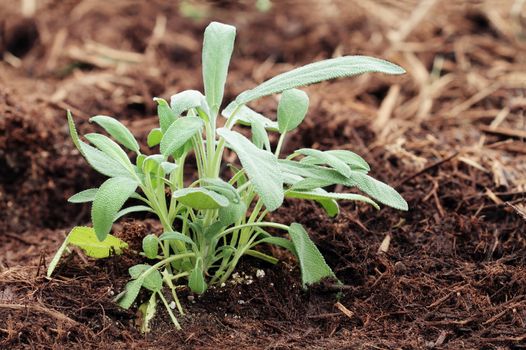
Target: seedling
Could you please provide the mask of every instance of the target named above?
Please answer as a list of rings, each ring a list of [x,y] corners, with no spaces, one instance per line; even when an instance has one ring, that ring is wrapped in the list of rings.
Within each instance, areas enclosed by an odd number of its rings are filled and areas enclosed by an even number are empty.
[[[309,101],[307,94],[296,88],[325,80],[371,72],[401,74],[405,71],[398,66],[380,59],[362,56],[346,56],[313,63],[276,76],[253,89],[243,92],[220,113],[225,123],[217,123],[236,31],[234,27],[214,22],[207,27],[204,34],[203,65],[204,94],[194,90],[184,91],[172,96],[170,103],[157,97],[159,126],[149,133],[147,143],[150,148],[158,147],[160,153],[147,156],[141,153],[139,145],[129,130],[117,120],[106,116],[96,116],[90,119],[101,126],[113,139],[98,133],[84,135],[89,143],[82,141],[77,134],[72,117],[68,111],[69,130],[74,144],[92,167],[109,178],[98,189],[88,189],[73,196],[68,200],[75,203],[92,202],[92,228],[74,228],[50,266],[48,276],[52,273],[59,258],[68,245],[79,245],[89,256],[102,257],[118,252],[127,245],[109,234],[113,223],[126,214],[142,211],[154,213],[159,219],[164,231],[160,236],[150,234],[143,239],[143,254],[148,263],[133,266],[129,271],[131,280],[117,299],[124,309],[132,306],[142,288],[151,291],[151,298],[138,308],[143,314],[143,331],[148,331],[148,321],[154,316],[158,298],[162,301],[176,327],[181,328],[163,291],[163,286],[168,288],[179,313],[184,314],[176,291],[186,286],[196,294],[204,293],[210,285],[221,284],[228,280],[242,256],[249,255],[276,264],[277,259],[254,248],[262,244],[272,244],[289,250],[298,259],[304,288],[325,278],[335,276],[303,227],[295,222],[289,226],[265,220],[267,213],[281,207],[285,197],[315,200],[332,218],[339,213],[338,200],[352,200],[366,203],[378,208],[376,201],[394,208],[407,210],[407,203],[393,188],[369,176],[369,165],[359,155],[347,150],[324,151],[302,148],[283,158],[280,154],[285,137],[302,122],[307,112]],[[260,97],[281,93],[276,122],[252,110],[247,104]],[[241,168],[228,164],[229,171],[222,166],[225,148],[237,154]],[[197,165],[197,178],[184,178],[185,163],[192,155]],[[365,194],[328,192],[325,188],[337,184],[357,189]],[[250,127],[251,140],[233,128],[238,125]],[[279,140],[274,148],[269,141],[268,132],[279,133]],[[131,197],[143,204],[122,208]],[[121,146],[134,154],[132,162]],[[284,231],[284,236],[273,235],[278,230]]]

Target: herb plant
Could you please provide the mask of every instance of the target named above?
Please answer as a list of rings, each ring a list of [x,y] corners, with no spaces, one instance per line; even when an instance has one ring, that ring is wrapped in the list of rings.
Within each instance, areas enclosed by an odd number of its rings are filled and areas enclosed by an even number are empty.
[[[213,22],[205,29],[202,59],[203,67],[204,94],[194,90],[184,91],[172,96],[170,103],[157,97],[159,125],[148,134],[147,143],[150,148],[159,146],[159,154],[143,155],[138,143],[129,130],[115,118],[98,116],[89,119],[102,127],[113,139],[98,133],[84,135],[89,144],[79,139],[72,117],[68,111],[68,124],[74,144],[92,167],[109,178],[100,187],[83,191],[68,199],[75,203],[92,202],[92,227],[75,227],[50,264],[48,275],[52,273],[60,257],[69,245],[76,245],[93,257],[105,257],[125,249],[127,244],[109,234],[113,223],[125,214],[142,211],[154,213],[159,219],[164,231],[161,235],[150,234],[143,238],[143,253],[148,262],[129,268],[131,279],[117,299],[122,308],[130,308],[143,288],[151,292],[149,300],[138,308],[143,312],[143,330],[148,331],[148,321],[154,316],[158,298],[165,305],[175,326],[181,328],[162,287],[168,288],[179,313],[184,314],[176,291],[186,285],[193,293],[203,294],[209,285],[224,283],[232,274],[242,256],[249,255],[276,264],[277,259],[255,249],[259,244],[272,244],[289,250],[298,259],[304,288],[334,274],[302,226],[294,222],[290,226],[265,220],[268,213],[280,207],[286,197],[312,200],[320,204],[331,218],[339,213],[338,200],[360,201],[378,208],[376,201],[397,209],[407,210],[407,203],[393,188],[369,176],[369,165],[359,155],[347,150],[324,151],[302,148],[283,158],[280,154],[285,137],[303,121],[310,101],[306,93],[296,88],[325,80],[371,72],[402,74],[405,70],[384,60],[362,56],[346,56],[313,63],[279,75],[250,90],[243,92],[220,113],[225,123],[217,123],[236,31],[232,26]],[[256,99],[281,92],[276,122],[252,110],[247,104]],[[230,172],[223,168],[223,154],[227,148],[237,154],[241,168],[228,164]],[[197,179],[184,179],[185,164],[192,155],[197,165]],[[366,194],[328,192],[326,188],[338,184],[357,189]],[[234,129],[235,125],[250,126],[251,140]],[[273,149],[267,132],[278,132],[279,140]],[[141,205],[122,207],[130,198],[140,201]],[[268,229],[281,230],[289,236],[274,236]],[[121,146],[134,153],[133,162]],[[224,180],[225,173],[232,175]]]

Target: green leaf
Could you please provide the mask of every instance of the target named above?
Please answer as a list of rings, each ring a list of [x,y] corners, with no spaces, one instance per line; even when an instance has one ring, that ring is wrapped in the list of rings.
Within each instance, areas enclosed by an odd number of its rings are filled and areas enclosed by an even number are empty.
[[[319,201],[320,200],[334,199],[335,200],[343,200],[360,201],[371,205],[377,209],[379,209],[378,205],[373,201],[367,197],[358,194],[346,193],[317,192],[313,191],[297,191],[289,190],[285,192],[285,196],[290,198],[294,198],[315,200]]]
[[[174,153],[196,134],[200,132],[204,124],[202,119],[195,117],[186,117],[184,118],[180,118],[173,122],[164,135],[161,141],[160,146],[161,153],[166,156],[168,156]]]
[[[121,163],[113,159],[104,153],[93,147],[79,140],[79,146],[83,155],[89,164],[96,170],[100,173],[110,177],[116,177],[120,176],[125,177],[130,177],[130,170],[126,169]]]
[[[225,84],[230,60],[233,50],[236,33],[235,27],[215,22],[211,22],[205,30],[202,55],[204,88],[207,101],[214,115],[216,115],[220,107],[223,97]]]
[[[81,153],[85,158],[83,151],[80,146],[80,141],[75,125],[72,115],[70,110],[67,110],[67,116],[69,132],[73,142],[76,147]]]
[[[117,221],[120,218],[128,214],[136,212],[140,212],[144,211],[154,213],[156,212],[151,208],[147,206],[141,205],[135,205],[137,206],[133,206],[120,210],[115,216],[113,222]]]
[[[265,148],[266,150],[270,152],[271,148],[269,138],[264,126],[260,121],[254,121],[251,126],[252,137],[252,141],[257,147],[261,149]]]
[[[95,198],[95,196],[98,190],[98,188],[92,188],[80,192],[68,198],[68,202],[73,203],[81,203],[92,202]]]
[[[141,321],[140,328],[142,333],[148,333],[151,331],[150,324],[151,320],[155,317],[157,302],[156,297],[156,293],[152,293],[152,294],[148,302],[143,303],[139,308],[139,312],[141,312]]]
[[[207,288],[207,284],[204,278],[203,272],[202,269],[202,260],[198,257],[196,264],[196,265],[190,275],[188,281],[188,285],[192,292],[199,294],[201,294],[205,292]]]
[[[146,257],[149,259],[153,259],[157,257],[159,248],[159,241],[156,235],[154,234],[149,234],[144,237],[142,243],[143,252],[144,252]]]
[[[127,243],[111,235],[108,235],[105,240],[101,242],[97,238],[93,229],[89,227],[78,226],[73,228],[67,236],[49,264],[47,272],[47,277],[51,276],[68,245],[74,245],[82,249],[85,253],[87,255],[94,258],[106,258],[113,254],[121,254],[123,249],[128,247]]]
[[[179,232],[174,231],[172,232],[166,232],[162,234],[159,238],[160,241],[171,240],[176,240],[184,242],[192,245],[196,245],[195,244],[191,238]]]
[[[351,176],[347,178],[335,170],[312,165],[305,164],[287,160],[279,160],[281,172],[293,174],[306,178],[292,185],[294,190],[307,190],[337,184],[341,184],[348,187],[356,187],[377,201],[391,207],[402,210],[408,210],[407,203],[398,192],[388,185],[377,180],[366,174],[361,171],[351,171]]]
[[[264,151],[258,148],[245,137],[238,133],[224,128],[216,130],[218,134],[225,139],[230,146],[237,154],[241,163],[253,185],[257,194],[259,195],[267,209],[271,211],[275,210],[282,204],[284,196],[283,191],[283,178],[279,169],[279,165],[276,156],[268,151]]]
[[[277,116],[278,124],[280,133],[283,133],[291,131],[301,124],[307,112],[309,105],[309,99],[306,93],[297,89],[291,89],[283,92],[283,93],[278,105]]]
[[[324,258],[310,238],[301,224],[293,223],[290,227],[289,234],[294,245],[299,262],[302,278],[302,284],[304,288],[309,285],[316,283],[327,277],[333,277],[334,274],[330,267],[326,263]]]
[[[94,122],[98,124],[102,127],[118,142],[127,148],[139,154],[140,150],[139,145],[131,132],[120,122],[114,118],[107,116],[98,115],[90,118],[90,122]]]
[[[256,112],[250,108],[244,105],[239,106],[234,101],[227,106],[222,112],[222,116],[228,119],[237,108],[237,111],[231,124],[238,123],[247,126],[251,126],[254,122],[258,122],[264,125],[265,129],[272,131],[278,131],[278,123],[266,117],[261,114]]]
[[[156,292],[160,291],[162,287],[162,277],[158,270],[152,270],[145,275],[146,271],[147,271],[152,267],[147,264],[138,264],[129,268],[129,273],[132,278],[136,280],[142,281],[141,285],[150,290]]]
[[[94,229],[89,227],[75,227],[69,234],[67,239],[69,244],[76,246],[82,249],[85,253],[87,255],[94,258],[106,258],[113,254],[121,254],[123,249],[128,247],[127,243],[111,235],[107,235],[104,240],[100,241],[95,233]]]
[[[379,72],[389,74],[402,74],[406,71],[397,65],[380,59],[364,56],[345,56],[312,63],[274,77],[268,80],[252,90],[245,91],[236,98],[236,103],[241,105],[262,97],[294,88],[320,82],[326,80],[357,75],[369,72]]]
[[[304,148],[305,149],[300,149],[294,152],[301,154],[309,156],[316,159],[320,162],[328,165],[333,168],[345,177],[349,177],[351,174],[351,169],[345,162],[341,160],[337,157],[329,153],[314,149],[310,149]]]
[[[168,175],[178,168],[178,165],[174,163],[165,161],[162,161],[160,165],[166,175]]]
[[[143,283],[142,279],[137,280],[132,280],[126,284],[124,293],[118,296],[118,303],[122,308],[127,309],[131,307],[138,295]]]
[[[113,221],[117,213],[126,201],[135,191],[138,185],[137,182],[128,178],[120,177],[115,177],[107,180],[101,185],[95,197],[92,208],[91,213],[92,220],[95,231],[99,240],[103,241],[111,229]]]
[[[200,112],[206,114],[206,117],[210,115],[209,107],[206,101],[204,96],[199,91],[195,90],[187,90],[176,94],[171,97],[170,105],[173,112],[176,117],[180,116],[185,112],[193,108],[197,109],[199,113]]]
[[[219,178],[202,178],[201,182],[204,188],[214,191],[228,198],[228,200],[234,203],[238,203],[241,200],[238,191],[230,184],[226,182]]]
[[[297,257],[296,251],[293,243],[288,239],[280,237],[276,237],[270,236],[257,241],[256,243],[251,246],[254,246],[258,244],[265,243],[278,246],[285,249],[289,250],[292,253]]]
[[[219,208],[218,213],[219,222],[224,226],[228,226],[235,223],[243,217],[244,217],[247,211],[247,205],[241,201],[237,203],[230,203],[230,205],[226,207]]]
[[[346,186],[355,186],[362,191],[383,204],[399,210],[408,210],[408,204],[400,194],[394,189],[388,185],[367,175],[360,172],[353,172],[350,178],[345,183]]]
[[[322,152],[338,158],[346,164],[350,166],[352,170],[363,170],[366,172],[370,171],[370,168],[368,164],[362,157],[355,153],[347,150],[330,150]],[[317,165],[326,164],[323,158],[308,156],[300,160],[300,163],[312,165]]]
[[[172,197],[174,198],[183,204],[189,207],[202,210],[205,209],[217,209],[221,207],[225,207],[229,205],[229,200],[224,196],[213,191],[209,190],[205,188],[185,188],[173,192]]]
[[[155,97],[153,100],[158,103],[157,110],[157,114],[158,114],[161,133],[161,138],[163,133],[164,133],[176,119],[178,117],[170,107],[164,99]],[[148,136],[148,140],[151,138]],[[147,142],[150,144],[150,141]]]
[[[51,277],[51,276],[59,262],[67,247],[68,243],[68,237],[66,237],[63,242],[62,244],[57,251],[49,264],[47,271],[47,277]]]
[[[161,141],[163,136],[163,133],[160,128],[153,128],[149,133],[147,137],[147,143],[149,147],[153,147],[159,144],[160,144]]]
[[[133,169],[133,166],[127,155],[118,144],[106,136],[104,135],[93,133],[84,135],[87,139],[101,151],[112,159],[120,163],[124,168],[129,169]]]

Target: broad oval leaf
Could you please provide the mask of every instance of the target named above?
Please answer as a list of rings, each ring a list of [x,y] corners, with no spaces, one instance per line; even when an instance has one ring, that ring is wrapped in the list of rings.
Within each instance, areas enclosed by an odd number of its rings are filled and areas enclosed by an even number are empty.
[[[82,249],[88,257],[99,258],[106,258],[113,254],[121,254],[123,250],[128,247],[127,243],[111,235],[107,235],[103,241],[99,241],[93,228],[89,227],[75,227],[69,234],[67,238],[67,242]]]
[[[229,202],[228,198],[220,194],[205,188],[185,188],[173,192],[172,197],[183,204],[187,206],[192,208],[201,210],[210,209],[216,209],[228,206]]]
[[[237,203],[230,203],[230,205],[226,207],[219,208],[218,213],[218,219],[222,226],[228,226],[235,223],[239,220],[246,215],[247,209],[247,205],[241,201]]]
[[[178,117],[165,100],[161,98],[156,98],[152,99],[158,103],[157,109],[157,113],[159,118],[159,122],[161,134],[162,138],[162,133],[166,131],[169,127],[176,119]],[[148,135],[148,144],[150,144],[150,135]]]
[[[195,135],[200,132],[204,124],[202,119],[195,117],[183,117],[185,118],[180,118],[173,122],[164,135],[161,141],[160,146],[161,153],[166,156],[173,154]]]
[[[207,102],[211,109],[213,115],[216,115],[220,107],[223,98],[224,90],[224,86],[227,78],[228,68],[234,45],[236,33],[236,28],[232,26],[216,22],[212,22],[205,28],[202,56],[204,88]]]
[[[107,180],[101,185],[94,199],[91,214],[93,224],[97,237],[100,241],[104,240],[110,231],[115,217],[118,212],[126,201],[135,191],[139,183],[131,179],[122,177],[115,177]]]
[[[278,124],[280,133],[283,133],[291,131],[301,124],[307,112],[309,105],[309,99],[307,94],[303,91],[296,89],[291,89],[283,92],[283,93],[278,105],[277,116]]]
[[[327,264],[324,258],[310,238],[302,225],[296,223],[292,223],[289,229],[289,234],[293,243],[299,262],[302,278],[302,284],[304,288],[309,285],[316,283],[327,277],[334,277],[334,273]]]
[[[81,203],[92,202],[95,198],[95,196],[98,190],[98,188],[92,188],[80,192],[68,198],[68,202],[73,203]]]
[[[149,259],[153,259],[157,257],[159,248],[159,241],[156,235],[154,234],[149,234],[144,237],[142,243],[143,252],[144,252],[146,257]]]
[[[310,149],[304,148],[305,149],[300,149],[294,152],[308,156],[316,159],[322,163],[328,165],[337,171],[345,177],[349,177],[351,174],[351,169],[345,162],[341,160],[337,157],[329,153],[314,149]]]
[[[230,146],[237,154],[241,163],[259,196],[268,210],[272,211],[278,208],[282,204],[284,196],[283,191],[283,179],[277,159],[273,153],[259,149],[245,137],[239,133],[223,128],[216,130],[218,134],[225,139]]]
[[[98,124],[102,127],[118,142],[127,148],[137,153],[139,153],[140,148],[138,143],[131,132],[120,122],[114,118],[108,116],[98,115],[90,118],[90,122],[94,122]]]
[[[344,56],[325,60],[309,64],[279,75],[270,79],[253,89],[241,93],[236,99],[236,103],[241,105],[264,96],[280,92],[297,87],[304,86],[330,79],[352,76],[369,72],[377,72],[389,74],[401,74],[406,73],[404,69],[397,65],[381,59],[364,56]]]

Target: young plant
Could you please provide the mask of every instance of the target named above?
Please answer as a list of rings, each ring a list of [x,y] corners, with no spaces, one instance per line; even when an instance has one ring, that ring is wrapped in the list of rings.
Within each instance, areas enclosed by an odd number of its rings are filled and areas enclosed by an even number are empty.
[[[310,101],[306,93],[296,88],[325,80],[371,72],[401,74],[405,71],[398,66],[380,59],[362,56],[346,56],[313,63],[276,76],[253,89],[243,92],[220,113],[225,122],[219,127],[218,119],[236,31],[234,27],[214,22],[205,29],[202,59],[203,67],[204,94],[194,90],[184,91],[172,96],[169,103],[157,97],[159,125],[148,134],[148,147],[158,147],[160,153],[147,156],[143,154],[131,132],[115,119],[105,116],[96,116],[90,119],[101,126],[113,139],[98,133],[83,135],[89,144],[79,139],[70,112],[67,119],[73,142],[92,167],[109,178],[98,189],[89,189],[70,197],[70,203],[92,202],[92,228],[75,228],[55,257],[48,272],[50,276],[67,244],[80,246],[90,256],[103,257],[125,248],[125,243],[109,235],[113,223],[125,214],[142,211],[154,213],[159,219],[164,231],[160,236],[150,234],[143,239],[143,254],[148,263],[133,266],[129,271],[131,280],[117,299],[122,308],[131,307],[142,288],[151,291],[150,299],[138,308],[143,312],[143,330],[148,331],[148,321],[154,316],[158,298],[164,304],[176,327],[181,328],[163,291],[163,285],[168,288],[179,313],[184,314],[176,291],[186,285],[194,293],[203,294],[209,285],[225,283],[232,274],[242,256],[249,255],[274,264],[277,259],[254,248],[262,244],[272,244],[289,250],[298,259],[304,288],[325,278],[335,276],[303,227],[296,222],[289,225],[266,221],[267,213],[281,207],[284,198],[308,199],[319,203],[331,218],[339,213],[338,200],[360,201],[378,208],[376,201],[397,209],[407,210],[407,203],[393,188],[369,176],[369,165],[357,154],[344,150],[324,151],[302,148],[283,158],[280,154],[285,137],[303,121]],[[276,122],[252,110],[247,104],[256,99],[281,92]],[[229,166],[231,176],[224,179],[223,155],[226,149],[236,153],[242,167]],[[184,177],[185,164],[190,156],[196,157],[197,177],[189,180]],[[328,192],[325,188],[338,184],[357,189],[365,194]],[[251,140],[233,128],[237,125],[251,127]],[[274,148],[269,141],[268,132],[278,132],[279,140]],[[141,205],[122,208],[129,198],[141,201]],[[268,229],[284,231],[288,236],[274,236]],[[133,162],[121,146],[135,154]]]

